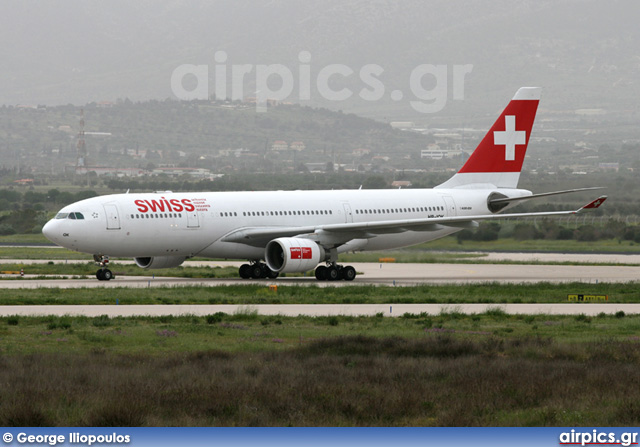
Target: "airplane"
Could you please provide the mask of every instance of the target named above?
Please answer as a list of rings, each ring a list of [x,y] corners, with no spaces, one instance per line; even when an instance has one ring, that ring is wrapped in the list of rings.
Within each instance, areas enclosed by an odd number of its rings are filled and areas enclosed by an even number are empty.
[[[338,265],[338,255],[345,252],[393,249],[428,242],[462,230],[476,228],[481,220],[572,215],[598,208],[607,198],[602,196],[576,210],[511,214],[500,212],[524,200],[600,188],[585,188],[536,194],[517,187],[542,90],[537,87],[521,87],[459,171],[448,180],[432,189],[330,190],[308,191],[203,192],[181,193],[165,192],[106,195],[83,200],[64,207],[43,228],[43,234],[54,243],[75,251],[91,254],[100,267],[96,274],[97,280],[111,280],[114,276],[108,267],[109,257],[133,257],[138,266],[145,269],[174,268],[193,256],[247,260],[239,269],[239,277],[246,279],[276,278],[281,273],[307,272],[314,269],[317,280],[352,280],[357,276],[354,267]]]

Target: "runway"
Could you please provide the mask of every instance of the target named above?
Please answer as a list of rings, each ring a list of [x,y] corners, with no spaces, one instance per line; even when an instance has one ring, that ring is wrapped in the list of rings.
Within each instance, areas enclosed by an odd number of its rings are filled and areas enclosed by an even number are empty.
[[[612,314],[622,310],[626,314],[640,314],[640,304],[606,303],[570,303],[546,304],[462,304],[458,305],[446,304],[335,304],[255,305],[86,305],[0,306],[0,316],[19,315],[23,316],[54,315],[61,316],[65,315],[94,317],[102,315],[128,317],[134,316],[191,315],[203,316],[221,312],[232,314],[240,312],[256,312],[261,315],[297,316],[301,315],[314,316],[329,316],[334,315],[357,316],[363,315],[370,316],[378,314],[389,317],[399,317],[406,313],[418,314],[423,313],[435,315],[445,312],[457,312],[469,314],[476,314],[490,310],[499,309],[509,314],[589,315],[594,316],[601,313]]]
[[[632,282],[640,279],[640,265],[566,265],[478,263],[470,264],[352,263],[359,275],[354,282],[319,282],[309,277],[287,277],[270,280],[168,278],[149,276],[123,276],[117,275],[117,262],[112,267],[117,276],[113,281],[97,281],[94,277],[66,279],[29,279],[28,272],[25,279],[12,279],[0,280],[0,287],[9,289],[28,288],[108,288],[131,287],[136,288],[198,286],[213,287],[223,285],[256,284],[285,286],[300,285],[327,287],[347,287],[353,285],[372,285],[398,287],[422,284],[481,284],[491,282],[503,283],[574,282],[593,284],[600,282]],[[497,307],[510,314],[577,314],[596,315],[602,312],[610,314],[620,311],[630,314],[640,313],[640,304],[584,303],[563,303],[559,304],[469,304],[459,305],[443,304],[317,305],[312,304],[239,306],[235,305],[147,305],[49,306],[0,306],[0,315],[75,315],[96,316],[105,314],[111,316],[160,315],[206,315],[218,312],[232,313],[254,311],[260,314],[294,316],[301,315],[372,315],[399,316],[405,313],[421,313],[436,314],[453,311],[468,313],[480,313]],[[497,263],[503,260],[532,261],[575,262],[587,256],[589,262],[603,262],[627,264],[637,264],[640,257],[636,255],[570,255],[531,253],[523,254],[497,253],[488,257]],[[239,266],[239,262],[190,261],[184,265]],[[46,261],[3,260],[7,263],[24,263],[26,273],[29,263],[50,262]]]
[[[63,279],[36,279],[28,274],[28,268],[25,268],[25,279],[19,279],[14,275],[9,277],[15,279],[0,281],[0,288],[44,288],[145,287],[197,286],[235,285],[244,284],[315,285],[322,287],[342,287],[354,284],[366,285],[411,286],[421,284],[474,284],[491,282],[506,283],[524,283],[547,282],[558,283],[575,282],[588,283],[609,282],[622,283],[640,280],[640,266],[618,265],[597,266],[593,265],[496,264],[462,264],[352,263],[358,273],[358,277],[352,282],[339,281],[335,282],[320,282],[311,277],[284,277],[273,280],[251,280],[215,278],[208,279],[194,278],[173,278],[149,276],[119,276],[116,263],[111,267],[117,277],[110,281],[97,281],[90,270],[87,278]],[[223,262],[206,262],[207,265],[218,266],[236,265],[239,263]]]

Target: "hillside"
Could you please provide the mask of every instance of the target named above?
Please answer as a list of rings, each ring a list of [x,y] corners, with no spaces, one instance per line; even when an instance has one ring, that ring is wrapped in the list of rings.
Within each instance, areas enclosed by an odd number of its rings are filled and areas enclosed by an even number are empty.
[[[327,163],[348,164],[351,170],[363,164],[370,166],[376,163],[390,167],[402,162],[404,156],[418,156],[433,137],[393,129],[387,124],[349,114],[295,105],[281,105],[270,108],[268,113],[256,113],[254,105],[203,101],[184,102],[168,100],[140,102],[123,101],[106,106],[93,103],[83,107],[89,166],[103,166],[120,168],[158,166],[166,165],[209,169],[222,172],[242,170],[281,172],[297,169],[304,163],[316,163],[323,172]],[[61,174],[65,166],[75,167],[77,155],[76,149],[81,109],[72,105],[36,109],[8,107],[0,107],[0,156],[5,167],[20,166],[28,172]]]

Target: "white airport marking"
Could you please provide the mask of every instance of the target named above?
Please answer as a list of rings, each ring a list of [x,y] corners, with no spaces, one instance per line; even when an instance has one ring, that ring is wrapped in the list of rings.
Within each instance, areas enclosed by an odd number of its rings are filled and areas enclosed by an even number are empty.
[[[94,317],[104,315],[111,317],[154,316],[171,315],[175,316],[188,315],[202,316],[222,312],[229,314],[252,312],[254,311],[261,315],[292,316],[306,315],[311,316],[329,316],[334,315],[357,316],[372,316],[378,314],[385,316],[398,317],[406,313],[437,315],[444,312],[459,312],[469,314],[477,314],[492,310],[499,309],[508,314],[588,315],[593,316],[603,313],[612,315],[622,310],[626,314],[640,314],[640,304],[606,303],[511,304],[395,304],[306,304],[276,305],[62,305],[0,306],[0,316],[19,315],[23,316],[62,315]]]
[[[494,131],[494,145],[505,145],[505,161],[511,161],[515,160],[515,145],[524,145],[526,142],[526,131],[516,131],[515,129],[516,115],[507,115],[505,118],[505,131]]]

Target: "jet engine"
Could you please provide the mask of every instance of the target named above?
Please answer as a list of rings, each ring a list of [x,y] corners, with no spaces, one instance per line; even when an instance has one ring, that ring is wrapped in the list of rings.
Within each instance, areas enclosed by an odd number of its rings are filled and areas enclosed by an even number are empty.
[[[157,269],[177,267],[181,265],[185,261],[186,257],[182,256],[163,256],[159,257],[140,257],[134,258],[135,262],[137,266],[146,269]]]
[[[279,238],[271,241],[267,244],[265,251],[265,259],[267,264],[270,269],[276,272],[282,273],[305,272],[313,269],[321,262],[325,259],[325,250],[315,242],[304,238]]]

